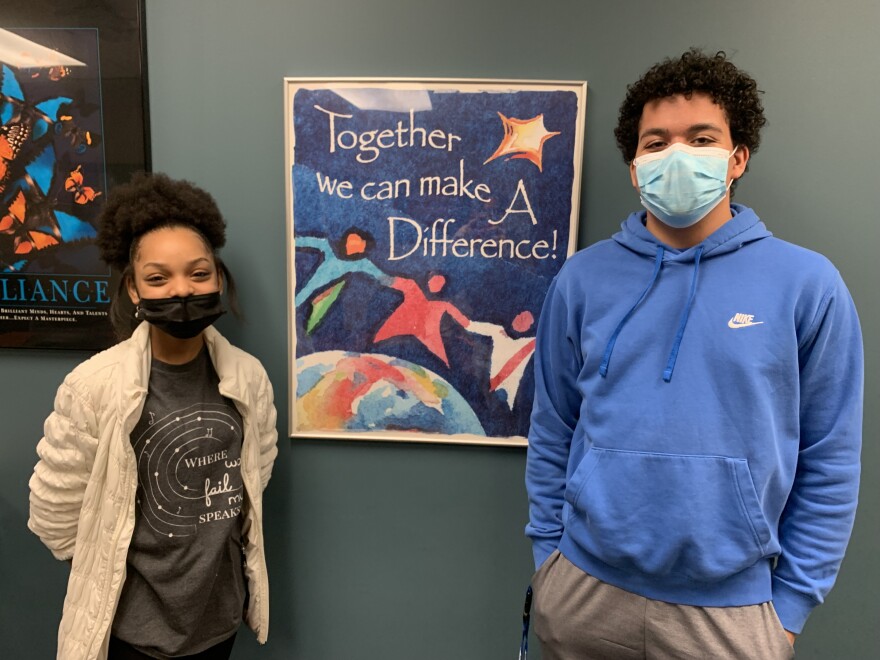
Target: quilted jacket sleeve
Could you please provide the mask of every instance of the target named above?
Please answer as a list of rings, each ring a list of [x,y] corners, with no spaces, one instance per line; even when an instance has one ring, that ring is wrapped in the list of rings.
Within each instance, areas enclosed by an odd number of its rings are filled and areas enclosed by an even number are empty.
[[[259,447],[260,455],[259,460],[261,484],[261,488],[265,489],[270,479],[275,459],[278,453],[277,444],[277,415],[274,403],[274,395],[271,383],[266,373],[262,370],[257,398],[256,424],[259,435]]]
[[[67,377],[57,391],[53,411],[45,421],[44,435],[37,445],[38,462],[30,481],[30,514],[28,526],[59,560],[71,559],[74,555],[78,523],[84,495],[94,461],[98,442],[97,418],[89,400],[75,389],[72,375]]]

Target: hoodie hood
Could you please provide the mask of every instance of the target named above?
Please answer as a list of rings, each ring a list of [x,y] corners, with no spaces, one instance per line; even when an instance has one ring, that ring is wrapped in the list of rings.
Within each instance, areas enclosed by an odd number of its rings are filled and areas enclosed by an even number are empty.
[[[735,251],[748,243],[772,236],[770,232],[752,209],[738,204],[730,204],[733,217],[698,245],[682,250],[667,246],[659,241],[645,226],[646,211],[633,212],[621,225],[621,230],[612,237],[614,241],[634,252],[655,259],[659,246],[664,248],[663,261],[694,262],[699,247],[702,260]]]
[[[751,208],[740,205],[731,204],[733,217],[702,242],[684,250],[673,248],[660,242],[645,226],[646,211],[632,213],[622,224],[621,231],[612,236],[615,241],[629,250],[654,260],[653,267],[646,287],[618,323],[606,346],[599,369],[600,376],[606,377],[616,341],[621,332],[638,307],[649,295],[665,263],[674,262],[682,264],[693,263],[693,269],[688,296],[684,302],[672,345],[662,377],[665,382],[670,383],[693,303],[696,296],[701,261],[735,251],[747,244],[772,235]]]

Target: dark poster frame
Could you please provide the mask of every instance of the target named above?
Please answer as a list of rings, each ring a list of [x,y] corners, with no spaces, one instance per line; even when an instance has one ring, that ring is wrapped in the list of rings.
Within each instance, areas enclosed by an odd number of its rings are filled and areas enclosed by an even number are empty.
[[[48,49],[68,38],[80,37],[75,28],[96,33],[100,96],[99,112],[100,132],[96,137],[103,154],[84,167],[82,179],[62,169],[62,164],[74,166],[67,156],[73,139],[84,137],[85,130],[61,125],[62,117],[77,116],[65,106],[48,116],[47,127],[65,141],[51,183],[52,196],[42,200],[57,217],[66,190],[67,196],[98,193],[83,209],[81,215],[96,230],[99,210],[110,189],[129,180],[134,172],[151,170],[144,0],[101,0],[76,8],[49,0],[30,0],[5,7],[0,13],[0,28],[38,42],[43,33]],[[87,259],[56,258],[50,253],[28,272],[10,270],[10,258],[0,270],[0,348],[42,348],[98,351],[115,343],[109,317],[109,301],[117,285],[119,275],[100,262],[93,237],[76,238],[76,247],[88,250]],[[0,196],[0,211],[7,238],[12,224],[21,236],[23,227],[15,225],[23,205],[15,190]],[[60,91],[67,80],[58,80],[58,70],[35,68],[14,69],[22,90],[53,76]],[[79,297],[74,294],[75,281],[81,282]],[[4,127],[4,137],[12,137],[8,128]]]

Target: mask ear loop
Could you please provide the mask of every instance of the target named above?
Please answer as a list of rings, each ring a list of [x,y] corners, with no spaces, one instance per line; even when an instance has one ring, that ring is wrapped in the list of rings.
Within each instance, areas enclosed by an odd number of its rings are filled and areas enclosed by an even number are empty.
[[[734,156],[738,150],[738,149],[740,145],[737,145],[730,153],[729,157],[728,155],[728,160]],[[736,179],[732,176],[731,179],[727,186],[726,191],[730,191],[731,188],[733,183]]]

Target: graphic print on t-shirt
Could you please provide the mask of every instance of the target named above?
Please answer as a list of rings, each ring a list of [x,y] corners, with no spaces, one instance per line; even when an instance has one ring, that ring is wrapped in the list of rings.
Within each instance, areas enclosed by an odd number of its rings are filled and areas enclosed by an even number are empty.
[[[195,535],[199,525],[237,517],[240,513],[243,497],[240,462],[242,430],[239,417],[228,405],[199,403],[172,412],[160,418],[153,412],[143,410],[148,425],[132,442],[137,459],[139,480],[136,503],[143,521],[157,533],[170,538]]]

